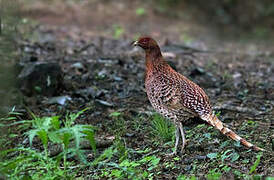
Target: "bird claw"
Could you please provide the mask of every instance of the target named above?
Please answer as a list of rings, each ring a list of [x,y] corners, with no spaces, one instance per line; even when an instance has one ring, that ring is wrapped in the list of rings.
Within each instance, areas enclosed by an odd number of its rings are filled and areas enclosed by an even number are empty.
[[[176,156],[177,154],[177,152],[175,150],[174,152],[166,154],[165,156],[170,157]]]

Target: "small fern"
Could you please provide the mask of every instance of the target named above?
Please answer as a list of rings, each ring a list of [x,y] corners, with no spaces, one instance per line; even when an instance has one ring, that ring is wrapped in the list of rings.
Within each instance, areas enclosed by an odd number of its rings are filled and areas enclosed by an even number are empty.
[[[0,163],[0,174],[2,173],[8,177],[18,179],[26,179],[31,174],[34,179],[69,179],[77,174],[69,167],[73,165],[73,162],[67,162],[67,155],[73,156],[76,155],[84,162],[86,162],[83,152],[80,148],[80,144],[85,138],[89,141],[94,153],[96,149],[94,136],[95,132],[95,127],[88,125],[74,124],[75,121],[87,108],[77,113],[68,113],[64,121],[64,127],[61,126],[61,121],[59,116],[47,117],[37,117],[32,113],[33,119],[27,121],[17,122],[18,124],[26,122],[32,127],[24,134],[28,136],[30,145],[32,145],[34,137],[41,141],[44,149],[43,152],[20,146],[16,148],[7,150],[0,152],[0,159],[1,157],[5,160]],[[63,152],[59,155],[55,157],[50,157],[48,148],[49,142],[62,145]],[[61,169],[60,162],[62,162],[63,167]],[[14,125],[14,122],[9,123]]]

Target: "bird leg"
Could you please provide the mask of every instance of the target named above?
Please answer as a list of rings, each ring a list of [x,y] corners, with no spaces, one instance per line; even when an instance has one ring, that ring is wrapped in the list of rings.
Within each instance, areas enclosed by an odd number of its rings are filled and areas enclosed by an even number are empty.
[[[180,136],[180,131],[179,127],[176,126],[175,139],[176,137],[175,142],[175,148],[173,152],[167,155],[169,156],[173,156],[177,154],[177,150],[179,142]]]
[[[182,139],[182,144],[181,151],[183,151],[185,146],[186,142],[184,131],[181,121],[179,124],[179,128]]]
[[[177,148],[179,143],[180,136],[179,131],[180,131],[178,127],[176,127],[175,137],[176,137],[175,141],[175,145],[174,154],[178,153],[177,152]]]

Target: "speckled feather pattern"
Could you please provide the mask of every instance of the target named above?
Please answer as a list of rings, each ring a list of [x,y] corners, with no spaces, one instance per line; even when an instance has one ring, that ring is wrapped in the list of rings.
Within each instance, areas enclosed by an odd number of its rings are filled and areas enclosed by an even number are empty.
[[[155,41],[148,37],[143,38],[139,38],[138,45],[144,49],[146,53],[146,63],[145,86],[148,98],[151,104],[155,110],[165,117],[169,119],[174,123],[177,128],[180,124],[192,117],[198,117],[205,121],[217,129],[223,134],[229,137],[234,140],[239,141],[245,146],[252,149],[257,150],[264,150],[248,142],[244,139],[228,128],[221,122],[213,112],[210,103],[209,99],[205,92],[199,86],[171,68],[163,58],[159,47]]]
[[[212,109],[210,104],[209,99],[203,90],[197,85],[185,77],[174,70],[165,62],[161,56],[154,60],[147,60],[147,65],[145,81],[145,85],[148,97],[151,103],[155,110],[166,117],[176,120],[184,121],[191,117],[207,115],[212,113]]]

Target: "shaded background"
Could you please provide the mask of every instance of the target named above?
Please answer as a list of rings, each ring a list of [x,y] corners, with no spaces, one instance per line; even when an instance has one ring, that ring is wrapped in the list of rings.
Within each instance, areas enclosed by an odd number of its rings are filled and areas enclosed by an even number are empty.
[[[135,39],[141,35],[150,35],[156,38],[162,45],[165,41],[182,42],[189,46],[205,50],[212,50],[246,51],[254,54],[262,50],[268,52],[273,50],[274,4],[271,0],[262,1],[258,0],[251,1],[245,0],[241,1],[237,0],[213,0],[206,2],[201,0],[195,1],[188,0],[132,1],[122,0],[114,1],[106,0],[102,1],[94,0],[87,1],[81,0],[11,0],[9,1],[1,0],[1,42],[0,47],[1,63],[0,68],[1,88],[0,93],[3,98],[2,105],[13,104],[14,101],[18,101],[18,97],[12,97],[13,92],[17,90],[11,88],[16,84],[15,75],[16,71],[13,66],[8,66],[15,62],[17,50],[14,42],[20,38],[25,38],[29,36],[29,27],[34,28],[40,28],[46,32],[54,31],[56,38],[63,39],[69,36],[75,39],[90,37],[102,36],[117,39]],[[33,41],[40,39],[39,34],[31,34]],[[44,41],[50,40],[54,36],[47,36]],[[38,26],[38,22],[45,25],[44,27]]]

